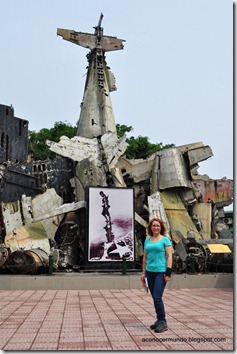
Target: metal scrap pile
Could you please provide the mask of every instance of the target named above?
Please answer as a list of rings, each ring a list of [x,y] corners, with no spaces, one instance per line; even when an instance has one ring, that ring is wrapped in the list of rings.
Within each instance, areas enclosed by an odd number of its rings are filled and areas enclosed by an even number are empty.
[[[211,148],[201,142],[194,143],[162,150],[145,159],[131,160],[126,158],[126,137],[118,138],[110,96],[110,92],[115,90],[115,80],[106,63],[105,52],[123,49],[123,40],[103,35],[101,24],[102,14],[94,34],[58,29],[58,35],[73,43],[90,49],[88,60],[88,70],[78,127],[77,136],[71,139],[63,136],[58,143],[47,140],[48,148],[57,153],[58,158],[53,161],[27,161],[27,143],[28,121],[14,117],[14,108],[0,105],[0,129],[1,133],[0,160],[0,220],[1,234],[0,267],[1,272],[28,273],[32,274],[48,269],[50,257],[52,256],[55,270],[66,269],[78,270],[84,263],[87,254],[86,191],[89,186],[134,188],[136,261],[139,265],[142,255],[147,223],[153,217],[160,217],[167,224],[168,236],[173,240],[174,252],[174,271],[179,272],[202,272],[213,269],[213,261],[215,270],[232,271],[233,263],[232,251],[233,235],[224,221],[224,208],[233,202],[233,181],[225,178],[214,180],[205,175],[198,175],[199,163],[213,156]],[[214,251],[213,245],[226,246]]]

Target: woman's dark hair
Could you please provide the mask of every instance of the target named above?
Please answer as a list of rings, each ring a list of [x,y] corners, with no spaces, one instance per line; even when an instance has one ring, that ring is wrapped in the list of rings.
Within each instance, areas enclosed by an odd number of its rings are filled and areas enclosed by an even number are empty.
[[[148,225],[147,228],[147,232],[149,236],[152,236],[153,234],[151,227],[152,227],[152,223],[155,221],[159,222],[161,227],[160,235],[161,233],[161,235],[165,235],[166,233],[166,228],[164,223],[161,219],[157,218],[154,218],[150,220]]]

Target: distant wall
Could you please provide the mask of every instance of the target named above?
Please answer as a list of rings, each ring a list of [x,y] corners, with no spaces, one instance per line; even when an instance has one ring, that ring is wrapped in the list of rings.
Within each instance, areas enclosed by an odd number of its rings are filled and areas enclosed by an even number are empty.
[[[0,105],[0,162],[10,161],[15,162],[19,162],[26,161],[28,153],[28,121],[20,118],[14,117],[14,110],[12,106]]]
[[[141,289],[140,273],[123,275],[119,274],[97,274],[75,273],[67,274],[61,273],[61,274],[29,276],[30,275],[7,275],[9,274],[0,275],[0,290],[75,290],[126,289]],[[232,273],[224,274],[214,273],[216,274],[196,274],[192,275],[186,274],[173,274],[171,280],[167,285],[167,289],[198,288],[233,288],[234,280]]]

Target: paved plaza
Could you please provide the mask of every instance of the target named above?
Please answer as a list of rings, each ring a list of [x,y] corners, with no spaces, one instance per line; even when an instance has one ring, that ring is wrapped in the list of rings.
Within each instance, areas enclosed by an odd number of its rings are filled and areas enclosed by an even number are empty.
[[[117,290],[4,290],[0,290],[0,349],[5,351],[32,350],[65,350],[70,351],[77,350],[112,350],[127,351],[166,350],[170,351],[181,350],[233,350],[233,289],[225,288],[201,288],[197,289],[165,289],[164,297],[169,331],[159,334],[149,328],[155,319],[152,298],[143,289]]]

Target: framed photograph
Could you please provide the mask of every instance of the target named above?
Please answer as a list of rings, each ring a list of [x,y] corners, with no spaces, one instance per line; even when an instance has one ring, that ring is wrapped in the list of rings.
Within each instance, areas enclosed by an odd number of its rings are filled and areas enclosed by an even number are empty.
[[[111,188],[89,187],[89,211],[88,256],[88,261],[91,262],[121,261],[125,257],[127,261],[134,261],[134,193],[133,189],[125,188]]]

